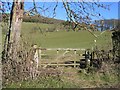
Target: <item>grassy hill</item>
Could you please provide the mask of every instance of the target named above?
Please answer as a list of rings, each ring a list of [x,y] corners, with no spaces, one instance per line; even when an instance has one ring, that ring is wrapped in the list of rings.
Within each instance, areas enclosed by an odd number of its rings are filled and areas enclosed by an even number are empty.
[[[84,31],[75,32],[71,31],[67,32],[64,30],[56,31],[52,32],[48,32],[44,31],[48,28],[52,28],[51,29],[56,26],[53,24],[43,24],[27,23],[23,23],[22,32],[22,34],[25,40],[29,42],[29,44],[36,44],[40,46],[40,47],[44,47],[49,48],[47,47],[54,48],[90,48],[90,49],[95,46],[94,40],[97,40],[97,45],[101,48],[106,48],[106,47],[110,48],[111,46],[111,32],[107,31],[101,34],[100,33],[102,32],[97,31],[93,32],[94,34],[99,35],[101,35],[97,38],[96,38],[91,34],[87,31],[83,30]],[[60,26],[59,25],[55,28],[58,29],[59,29]]]
[[[53,24],[37,23],[23,22],[22,27],[22,33],[21,35],[25,43],[26,41],[29,46],[30,46],[34,44],[36,44],[40,47],[47,48],[81,48],[90,49],[94,48],[95,45],[94,40],[97,40],[96,44],[99,48],[104,49],[111,49],[112,47],[111,32],[109,31],[102,32],[96,31],[92,32],[98,36],[98,38],[95,38],[92,34],[87,31],[83,30],[78,31],[80,32],[75,32],[71,30],[68,33],[66,30],[63,25],[59,24]],[[6,34],[5,28],[1,28],[3,29],[3,38],[2,38],[4,42],[5,32]]]

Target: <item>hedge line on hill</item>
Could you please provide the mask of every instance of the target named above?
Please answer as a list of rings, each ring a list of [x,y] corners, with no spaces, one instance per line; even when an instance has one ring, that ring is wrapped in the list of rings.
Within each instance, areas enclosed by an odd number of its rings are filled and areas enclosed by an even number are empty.
[[[30,22],[43,23],[49,24],[62,23],[64,21],[60,20],[59,20],[51,18],[44,17],[38,16],[24,16],[23,18],[23,22]]]

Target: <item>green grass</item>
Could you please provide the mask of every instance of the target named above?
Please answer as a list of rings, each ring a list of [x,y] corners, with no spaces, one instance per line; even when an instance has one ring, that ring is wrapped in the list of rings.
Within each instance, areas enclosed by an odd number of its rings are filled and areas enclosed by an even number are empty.
[[[97,46],[101,48],[105,48],[109,46],[110,49],[111,47],[111,32],[106,32],[101,35],[99,31],[95,32],[92,33],[95,33],[96,35],[100,35],[100,36],[97,38],[96,38],[91,34],[87,31],[72,32],[74,31],[67,32],[63,30],[56,32],[44,32],[46,28],[50,28],[56,26],[52,24],[51,25],[47,24],[43,24],[27,23],[23,23],[22,32],[22,34],[25,40],[31,44],[36,44],[41,47],[50,48],[90,48],[90,49],[95,46],[94,40],[96,39],[97,41]],[[40,26],[41,30],[38,29]],[[42,29],[42,33],[41,31]]]
[[[46,32],[44,31],[48,28],[54,27],[56,26],[53,24],[49,24],[33,23],[23,23],[22,28],[22,36],[24,41],[29,43],[28,44],[30,47],[32,44],[36,44],[40,47],[45,48],[80,48],[91,49],[95,47],[94,39],[95,40],[97,40],[97,46],[101,49],[107,49],[107,50],[111,49],[111,32],[106,31],[102,35],[100,31],[92,32],[97,35],[101,35],[97,38],[95,38],[90,32],[83,30],[85,31],[73,32],[72,30],[68,32],[66,32],[63,28],[63,30],[56,32],[58,31],[52,32]],[[57,55],[56,52],[57,51],[43,51],[42,54],[47,54],[43,56],[42,55],[42,59],[48,59],[52,61],[57,59],[57,60],[60,59],[59,60],[61,59],[60,54],[62,57],[62,53],[63,55],[64,51],[59,51],[60,55]],[[76,52],[79,54],[83,54],[83,52],[79,51]],[[78,55],[76,59],[79,60],[80,57]],[[75,59],[75,57],[71,57],[71,60]],[[58,29],[61,27],[57,26],[56,27]],[[74,53],[73,51],[71,55]],[[39,29],[40,27],[41,29],[41,30]],[[68,59],[70,58],[65,58]],[[58,56],[59,58],[57,58]]]
[[[64,73],[59,76],[56,75],[52,76],[54,75],[47,76],[43,76],[33,80],[25,81],[16,82],[16,83],[14,82],[7,85],[7,88],[99,88],[97,87],[104,88],[110,88],[108,87],[113,86],[117,84],[118,82],[119,84],[118,78],[115,74],[111,74],[111,73],[106,76],[105,74],[101,73],[92,73],[78,72],[78,70],[74,68],[68,68],[70,67],[64,68],[66,67],[62,67],[57,69],[60,70]]]
[[[22,38],[26,43],[27,41],[28,45],[36,44],[40,47],[47,48],[81,48],[90,49],[95,46],[94,40],[96,39],[97,41],[97,46],[102,49],[110,49],[112,45],[111,44],[111,32],[106,31],[106,32],[101,35],[100,34],[101,32],[98,31],[94,32],[96,35],[100,35],[98,38],[96,38],[91,34],[87,31],[72,32],[74,31],[66,32],[63,28],[63,30],[56,32],[45,32],[46,29],[49,28],[57,27],[59,30],[60,26],[58,26],[58,27],[52,24],[45,24],[27,23],[23,23],[22,28]],[[109,88],[110,85],[113,85],[118,82],[116,76],[111,74],[107,75],[107,74],[98,75],[97,73],[93,74],[86,74],[82,72],[83,73],[79,73],[78,70],[71,68],[60,68],[61,71],[62,69],[64,73],[59,78],[57,77],[48,77],[40,78],[36,80],[19,82],[15,83],[15,82],[7,86],[7,87],[12,88],[16,88],[14,87],[20,88],[18,87],[27,88],[35,88],[33,87],[42,88],[71,88],[76,87],[74,88],[81,87],[88,87],[86,88],[93,87],[103,87],[100,85],[104,85],[103,86],[107,83]],[[50,57],[51,56],[42,57],[51,59],[50,58],[54,57],[53,54],[56,55],[56,52],[48,52],[50,51],[46,52],[52,56]],[[64,52],[60,52],[60,54],[62,53]],[[78,52],[76,53],[80,53],[82,52]],[[41,30],[39,28],[40,26]],[[73,53],[75,52],[70,52]]]
[[[23,82],[13,83],[7,86],[7,88],[22,88],[20,87],[25,88],[71,88],[80,87],[78,86],[77,86],[71,82],[72,83],[66,82],[64,82],[56,78],[51,77],[47,77],[45,78],[40,78],[36,80],[24,81]]]
[[[36,44],[40,47],[51,48],[82,48],[89,49],[87,48],[91,49],[93,49],[91,48],[95,46],[94,40],[97,40],[97,43],[96,43],[99,48],[104,49],[110,49],[112,47],[111,32],[106,31],[106,32],[101,35],[99,31],[93,32],[94,34],[99,35],[101,36],[97,37],[99,38],[95,38],[92,34],[87,31],[85,31],[73,32],[72,30],[68,32],[66,32],[64,27],[56,24],[57,25],[53,24],[49,24],[35,23],[23,23],[22,26],[22,33],[21,37],[22,36],[24,41],[28,43],[28,45]],[[52,29],[54,27],[60,31],[52,32],[45,32],[46,29],[50,28]],[[1,31],[3,32],[2,37],[2,42],[4,42],[4,40],[5,34],[3,34],[7,31]]]

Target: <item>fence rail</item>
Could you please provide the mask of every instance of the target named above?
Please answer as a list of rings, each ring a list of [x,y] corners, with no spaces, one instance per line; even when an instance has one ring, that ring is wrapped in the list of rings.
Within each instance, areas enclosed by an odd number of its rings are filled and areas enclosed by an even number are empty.
[[[37,49],[44,50],[63,50],[68,51],[66,50],[73,51],[79,51],[77,50],[85,51],[85,49],[83,48],[39,48]]]

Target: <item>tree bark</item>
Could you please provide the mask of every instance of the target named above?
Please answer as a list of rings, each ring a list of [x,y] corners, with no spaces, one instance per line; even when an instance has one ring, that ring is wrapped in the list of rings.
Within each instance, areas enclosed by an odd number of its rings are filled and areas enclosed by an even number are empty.
[[[10,22],[10,26],[8,38],[8,47],[10,51],[13,55],[13,59],[16,59],[17,53],[18,49],[19,51],[20,41],[21,30],[21,26],[23,19],[24,5],[24,0],[14,0],[11,12]],[[12,45],[9,46],[10,43]]]

